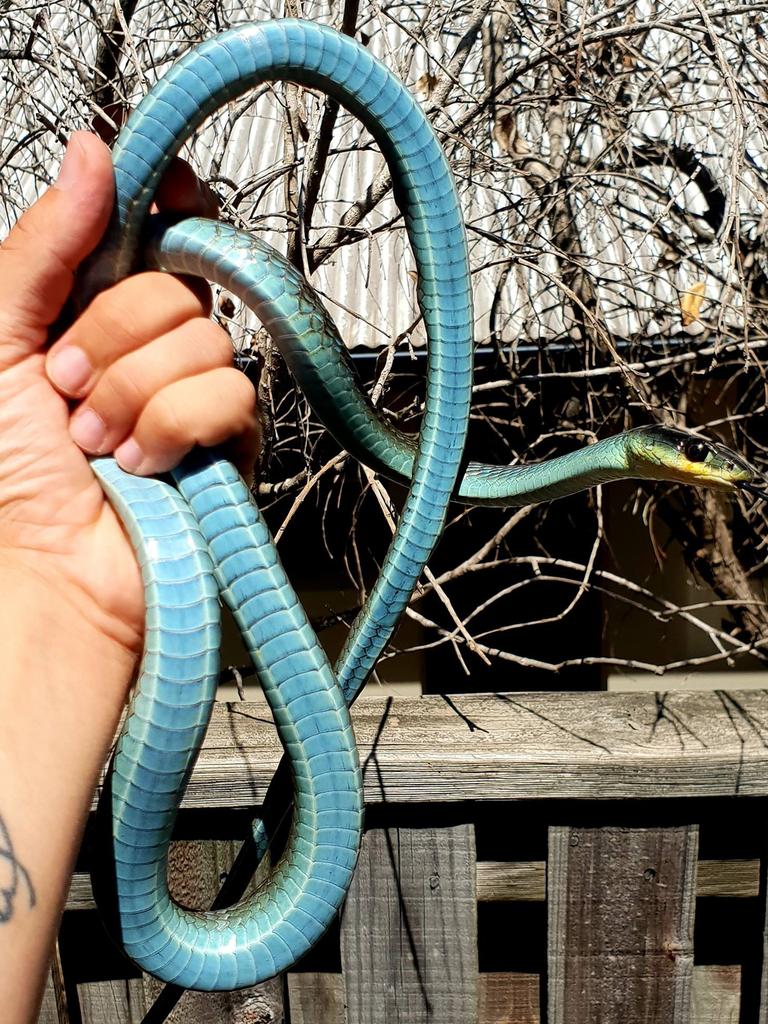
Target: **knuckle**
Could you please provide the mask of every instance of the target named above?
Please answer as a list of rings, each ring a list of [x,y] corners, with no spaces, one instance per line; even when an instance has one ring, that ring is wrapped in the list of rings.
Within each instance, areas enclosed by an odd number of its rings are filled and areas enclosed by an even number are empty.
[[[173,275],[148,270],[124,279],[96,296],[84,314],[88,319],[88,326],[107,339],[110,350],[118,353],[131,351],[160,336],[176,326],[201,317],[202,308],[201,303],[187,286]]]
[[[107,369],[100,379],[91,397],[91,402],[111,411],[140,408],[146,400],[145,389],[142,385],[142,378],[131,367],[127,360],[122,360]]]
[[[178,404],[167,391],[161,391],[152,399],[147,407],[144,425],[154,444],[160,447],[175,447],[181,444],[188,443],[191,439],[189,427]]]
[[[203,281],[193,287],[186,277],[161,271],[151,270],[133,276],[127,280],[133,288],[152,293],[158,306],[162,305],[171,312],[179,323],[201,316],[205,307],[203,298],[198,292],[202,287],[207,288],[207,282]]]
[[[225,330],[207,318],[198,317],[189,322],[197,349],[203,362],[212,368],[232,366],[234,357],[234,352],[231,340]]]
[[[256,404],[256,393],[254,385],[241,371],[234,368],[227,368],[222,383],[225,392],[232,404],[233,409],[237,410],[241,416],[244,412],[252,417]]]
[[[100,293],[94,298],[84,315],[88,322],[89,330],[83,332],[83,337],[93,336],[109,339],[108,344],[115,352],[129,351],[142,345],[146,340],[140,330],[135,305],[129,302],[125,292],[118,285]],[[103,343],[100,350],[106,355]]]

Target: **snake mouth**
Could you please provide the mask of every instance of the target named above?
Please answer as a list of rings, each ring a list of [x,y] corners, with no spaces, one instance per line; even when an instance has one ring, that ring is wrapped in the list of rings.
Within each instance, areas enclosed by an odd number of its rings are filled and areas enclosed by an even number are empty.
[[[760,485],[753,482],[742,481],[737,485],[740,489],[755,495],[760,498],[768,501],[768,490],[766,484]]]

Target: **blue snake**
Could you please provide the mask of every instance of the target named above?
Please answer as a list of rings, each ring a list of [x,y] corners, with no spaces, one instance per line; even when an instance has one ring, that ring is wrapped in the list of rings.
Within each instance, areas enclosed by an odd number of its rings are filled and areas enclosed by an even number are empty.
[[[180,60],[139,105],[121,133],[114,151],[116,198],[114,221],[78,285],[80,304],[134,270],[141,255],[141,233],[157,184],[173,156],[206,116],[247,89],[266,81],[287,80],[322,90],[356,114],[374,136],[390,168],[419,274],[418,299],[430,344],[429,381],[411,487],[380,574],[333,672],[283,571],[261,515],[234,469],[214,453],[197,450],[173,473],[175,489],[162,482],[127,476],[109,459],[94,459],[92,467],[128,530],[141,566],[146,597],[146,637],[139,681],[111,765],[112,852],[120,942],[141,968],[185,988],[220,990],[251,985],[285,970],[309,949],[333,921],[349,885],[360,842],[362,811],[360,770],[344,694],[358,691],[391,634],[440,533],[460,464],[471,398],[472,306],[465,233],[452,175],[433,131],[416,102],[393,74],[356,42],[318,24],[289,20],[241,26],[203,43]],[[178,906],[169,895],[166,876],[168,846],[178,804],[209,716],[218,676],[218,592],[232,610],[252,659],[291,765],[294,803],[292,826],[282,856],[254,896],[221,913],[193,913]]]
[[[114,150],[116,210],[112,226],[78,283],[80,304],[134,270],[139,263],[207,277],[229,288],[258,312],[326,425],[345,448],[375,469],[409,483],[408,497],[379,576],[332,670],[283,571],[262,516],[234,468],[215,452],[196,450],[172,474],[175,484],[128,476],[109,458],[93,459],[92,467],[129,533],[142,569],[146,601],[145,649],[138,682],[110,769],[111,844],[119,938],[129,956],[146,971],[184,988],[219,990],[249,986],[289,968],[319,939],[336,915],[348,888],[359,848],[363,813],[360,771],[348,710],[390,637],[443,527],[448,501],[510,505],[546,500],[617,478],[655,477],[726,488],[756,488],[754,470],[723,446],[665,427],[640,428],[539,465],[499,467],[470,463],[460,472],[471,397],[472,300],[465,233],[452,175],[433,131],[411,95],[385,67],[355,41],[318,24],[286,20],[240,26],[194,48],[152,89],[128,121]],[[332,321],[302,277],[274,251],[243,232],[202,218],[157,228],[145,245],[142,235],[157,184],[173,156],[206,116],[250,87],[280,79],[322,90],[355,114],[372,133],[391,169],[395,198],[404,219],[418,271],[418,300],[430,347],[426,394],[418,442],[383,420],[356,382],[349,358]],[[218,678],[219,594],[234,614],[268,701],[290,764],[294,812],[283,854],[253,896],[226,910],[190,912],[171,900],[166,879],[168,847],[177,810],[208,721]],[[260,856],[267,845],[267,830],[260,819],[252,837]]]

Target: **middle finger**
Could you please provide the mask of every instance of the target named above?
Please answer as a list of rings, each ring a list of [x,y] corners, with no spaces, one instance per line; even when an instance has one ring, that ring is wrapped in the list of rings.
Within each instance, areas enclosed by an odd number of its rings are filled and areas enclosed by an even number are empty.
[[[90,392],[104,372],[119,359],[178,327],[190,319],[208,316],[211,304],[210,289],[206,282],[193,278],[182,278],[153,270],[128,277],[96,296],[94,300],[49,350],[46,362],[47,375],[56,388],[70,398],[82,397]]]
[[[223,329],[207,319],[195,317],[154,341],[122,357],[104,371],[93,389],[74,414],[70,422],[70,434],[77,444],[90,454],[101,454],[112,450],[133,431],[139,417],[154,395],[170,385],[190,377],[195,377],[232,364],[233,350],[229,337]]]

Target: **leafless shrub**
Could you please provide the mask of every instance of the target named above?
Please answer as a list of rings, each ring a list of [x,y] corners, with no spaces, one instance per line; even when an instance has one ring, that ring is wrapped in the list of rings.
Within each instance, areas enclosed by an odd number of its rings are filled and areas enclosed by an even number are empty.
[[[298,14],[341,27],[385,58],[419,95],[449,154],[464,202],[475,287],[479,355],[472,443],[502,463],[540,458],[652,419],[700,428],[727,441],[761,466],[766,464],[764,352],[768,344],[768,126],[766,93],[768,2],[720,4],[714,0],[619,0],[609,5],[552,0],[538,5],[464,0],[457,3],[331,4],[292,1],[280,10],[257,5],[250,18]],[[449,647],[471,668],[481,658],[549,672],[576,664],[633,666],[651,669],[728,663],[745,651],[764,659],[768,621],[761,583],[768,530],[761,508],[731,507],[712,493],[642,486],[625,501],[645,522],[658,555],[668,542],[680,544],[691,569],[710,587],[705,609],[670,600],[654,586],[611,569],[610,553],[623,543],[597,494],[570,500],[583,537],[578,558],[566,544],[554,551],[546,529],[552,509],[455,514],[448,533],[461,538],[414,599],[411,614],[424,630],[416,648]],[[381,347],[373,382],[380,407],[411,427],[418,421],[421,334],[403,225],[391,200],[388,174],[369,138],[333,103],[291,87],[276,87],[232,103],[197,135],[189,154],[220,195],[223,216],[263,232],[310,276],[352,346]],[[107,134],[128,106],[191,44],[245,17],[229,2],[124,3],[120,6],[71,3],[1,8],[3,69],[0,143],[2,216],[8,224],[47,181],[69,131],[90,123]],[[381,486],[328,446],[302,399],[285,383],[258,324],[221,295],[217,309],[258,378],[268,421],[261,490],[281,533],[303,501],[326,511],[357,487],[356,512],[387,527]],[[598,594],[612,607],[635,608],[657,623],[680,621],[701,640],[695,651],[628,652],[607,642],[600,652],[531,657],[517,640],[537,622],[543,632],[567,619],[589,594]],[[375,559],[358,524],[341,551],[360,596]],[[560,594],[541,615],[533,594],[550,585]],[[459,597],[473,579],[473,605],[469,610]]]

